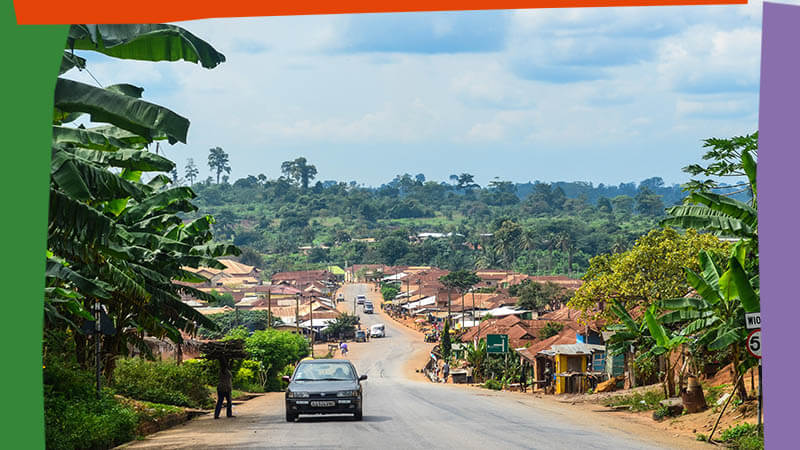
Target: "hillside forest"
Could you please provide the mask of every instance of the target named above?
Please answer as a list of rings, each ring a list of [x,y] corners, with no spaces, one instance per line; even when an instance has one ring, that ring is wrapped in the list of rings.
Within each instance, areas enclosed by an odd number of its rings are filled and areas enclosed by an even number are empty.
[[[530,182],[521,184],[497,179],[480,187],[469,173],[451,175],[448,181],[427,180],[424,174],[403,174],[378,187],[365,187],[354,181],[316,181],[318,169],[303,157],[280,164],[281,176],[271,179],[261,174],[229,181],[230,166],[224,149],[216,147],[209,150],[208,165],[213,176],[197,182],[199,169],[191,159],[182,172],[173,171],[173,182],[189,184],[198,196],[195,202],[199,209],[193,216],[210,215],[215,218],[214,231],[215,239],[235,244],[243,251],[242,262],[262,268],[266,276],[279,271],[316,269],[330,265],[370,264],[427,265],[453,270],[499,268],[535,275],[560,274],[578,276],[585,272],[592,257],[599,254],[619,252],[629,249],[638,237],[657,227],[666,207],[683,203],[686,193],[680,185],[667,186],[659,176],[613,186],[586,182]]]

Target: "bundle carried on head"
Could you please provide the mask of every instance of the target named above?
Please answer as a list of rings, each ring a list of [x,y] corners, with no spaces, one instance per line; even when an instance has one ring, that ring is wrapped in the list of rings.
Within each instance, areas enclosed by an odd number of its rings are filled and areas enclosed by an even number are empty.
[[[202,354],[201,358],[210,359],[222,359],[224,358],[229,360],[236,359],[243,359],[248,357],[247,353],[244,349],[244,340],[240,339],[231,339],[233,340],[212,341],[201,344],[200,349]]]

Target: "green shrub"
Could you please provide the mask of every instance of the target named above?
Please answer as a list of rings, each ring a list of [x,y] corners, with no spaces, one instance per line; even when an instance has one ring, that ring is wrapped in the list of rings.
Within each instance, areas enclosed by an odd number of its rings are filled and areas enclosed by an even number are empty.
[[[50,449],[100,449],[109,448],[134,439],[138,418],[135,410],[117,401],[109,389],[104,389],[97,399],[94,375],[91,371],[80,369],[74,362],[68,363],[54,356],[47,360],[43,368],[44,410],[46,447]]]
[[[209,385],[216,385],[218,381],[219,365],[218,360],[200,359],[191,359],[183,361],[183,366],[189,371],[198,374],[202,379],[204,384]]]
[[[666,417],[670,416],[670,412],[668,407],[663,405],[660,405],[653,413],[653,419],[657,421],[663,420]]]
[[[615,397],[611,399],[607,406],[621,406],[625,405],[630,406],[631,409],[637,411],[656,410],[661,406],[659,402],[665,398],[662,390],[650,390],[643,393],[638,392],[633,394]]]
[[[757,425],[743,423],[727,429],[722,432],[720,436],[720,440],[733,448],[743,450],[760,450],[764,448],[763,432]]]
[[[135,410],[118,402],[109,391],[105,390],[99,400],[92,397],[82,398],[68,398],[64,396],[46,397],[44,403],[46,448],[51,449],[103,449],[110,448],[134,439],[139,418]]]
[[[114,374],[114,388],[117,393],[131,398],[165,404],[199,408],[209,408],[214,404],[206,388],[205,369],[194,364],[177,366],[174,362],[148,361],[138,358],[123,358],[118,361]]]
[[[484,382],[484,383],[483,387],[488,389],[497,390],[502,390],[502,383],[494,379],[489,379]]]

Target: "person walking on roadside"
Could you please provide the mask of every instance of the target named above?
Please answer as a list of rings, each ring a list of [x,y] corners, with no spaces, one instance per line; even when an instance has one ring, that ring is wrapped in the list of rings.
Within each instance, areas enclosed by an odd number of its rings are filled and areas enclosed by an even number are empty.
[[[217,388],[217,401],[214,415],[214,419],[218,419],[223,405],[223,401],[227,399],[227,403],[226,416],[230,418],[234,417],[232,413],[232,375],[230,369],[230,362],[227,358],[223,357],[219,359],[220,368],[219,373],[219,380]]]
[[[445,361],[442,367],[443,381],[445,383],[447,383],[448,375],[449,377],[450,367],[447,361]]]
[[[343,357],[345,357],[346,356],[348,352],[348,347],[347,345],[343,340],[340,344],[340,350]]]

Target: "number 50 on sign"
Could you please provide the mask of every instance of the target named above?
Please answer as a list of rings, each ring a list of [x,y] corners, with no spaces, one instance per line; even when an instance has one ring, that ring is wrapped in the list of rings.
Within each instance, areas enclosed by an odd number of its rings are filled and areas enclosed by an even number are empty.
[[[759,359],[761,358],[761,329],[751,331],[747,338],[747,349],[750,354]]]

